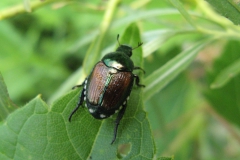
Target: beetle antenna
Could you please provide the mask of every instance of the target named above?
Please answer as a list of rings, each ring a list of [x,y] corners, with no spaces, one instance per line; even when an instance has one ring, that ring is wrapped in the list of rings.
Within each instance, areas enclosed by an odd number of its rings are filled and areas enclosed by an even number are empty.
[[[135,47],[131,49],[133,50],[139,47],[144,43],[142,42],[138,42],[138,45]]]
[[[120,47],[121,45],[119,41],[119,33],[117,36],[117,40]]]

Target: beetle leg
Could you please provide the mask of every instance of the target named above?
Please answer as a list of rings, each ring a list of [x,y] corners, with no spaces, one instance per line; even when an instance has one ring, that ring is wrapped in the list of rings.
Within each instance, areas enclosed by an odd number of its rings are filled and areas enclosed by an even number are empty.
[[[140,67],[136,66],[135,65],[133,69],[135,70],[139,70],[138,69],[142,70],[145,75],[145,70]]]
[[[137,86],[141,87],[145,87],[145,85],[139,84],[140,81],[139,76],[134,74],[133,77],[134,75],[135,81]]]
[[[114,132],[114,136],[111,143],[112,145],[116,139],[118,128],[120,122],[124,114],[126,109],[127,104],[126,102],[123,106],[123,107],[119,112],[116,119],[115,124]]]
[[[79,98],[80,99],[78,103],[77,104],[76,108],[72,111],[68,119],[69,121],[70,123],[71,121],[71,119],[73,115],[79,108],[83,103],[84,101],[84,96],[87,96],[85,95],[84,94],[85,90],[83,87],[81,94]],[[73,87],[73,89],[77,87],[80,87],[84,85],[85,84],[86,86],[86,79],[81,85],[77,85]]]
[[[69,117],[69,122],[71,122],[71,118],[73,115],[79,108],[82,104],[84,100],[84,95],[85,97],[84,92],[84,90],[82,90],[79,102],[78,102],[76,107],[71,113]]]

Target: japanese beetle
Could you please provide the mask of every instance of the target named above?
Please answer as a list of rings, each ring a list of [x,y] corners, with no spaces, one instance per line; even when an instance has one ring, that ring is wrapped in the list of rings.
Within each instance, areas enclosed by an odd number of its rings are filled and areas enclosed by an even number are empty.
[[[131,92],[134,83],[134,79],[137,86],[144,87],[144,85],[138,83],[140,80],[138,76],[132,73],[134,69],[135,70],[139,69],[145,72],[141,67],[135,67],[133,62],[130,58],[132,55],[132,50],[136,49],[142,45],[142,43],[138,43],[138,44],[134,49],[130,46],[120,44],[119,39],[119,35],[117,35],[117,39],[119,46],[116,51],[107,54],[96,64],[91,73],[84,81],[81,85],[77,85],[72,88],[74,88],[83,86],[76,108],[72,111],[69,117],[69,123],[73,115],[83,103],[85,101],[89,112],[94,118],[99,119],[104,119],[109,117],[115,113],[119,112],[115,121],[114,136],[112,140],[111,145],[115,141],[119,124],[123,116],[127,106],[127,101]]]

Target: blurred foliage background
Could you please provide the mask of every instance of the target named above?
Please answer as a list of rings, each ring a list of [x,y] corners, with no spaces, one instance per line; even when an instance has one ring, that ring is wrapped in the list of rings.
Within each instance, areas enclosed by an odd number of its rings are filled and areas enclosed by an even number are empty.
[[[239,10],[234,13],[227,12],[233,9],[226,5],[225,11],[221,6],[215,5],[218,1],[209,0],[212,7],[205,1],[173,0],[156,1],[152,0],[141,0],[131,1],[123,0],[119,3],[110,27],[107,31],[102,46],[104,54],[111,51],[116,43],[116,35],[121,34],[131,22],[137,22],[141,30],[143,45],[145,77],[147,77],[163,66],[181,52],[185,50],[194,43],[206,39],[214,39],[213,43],[202,49],[192,63],[172,81],[168,81],[166,86],[148,98],[145,102],[145,110],[147,111],[156,145],[157,151],[156,156],[173,156],[178,160],[194,159],[213,160],[235,160],[240,159],[240,78],[239,74],[240,66],[239,41],[240,37],[239,18]],[[25,0],[22,4],[15,0],[1,0],[0,11],[0,71],[8,88],[9,94],[14,103],[21,107],[37,95],[41,94],[44,100],[50,103],[60,96],[65,94],[76,84],[81,82],[84,76],[78,77],[86,53],[91,43],[98,35],[108,1],[104,0],[61,1],[57,2],[52,0],[46,1],[29,1]],[[235,10],[240,5],[236,2]]]

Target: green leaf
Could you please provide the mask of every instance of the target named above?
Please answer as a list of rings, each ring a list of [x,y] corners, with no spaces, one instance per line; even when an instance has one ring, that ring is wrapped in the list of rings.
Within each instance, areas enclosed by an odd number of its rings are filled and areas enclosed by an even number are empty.
[[[9,115],[6,122],[0,126],[0,144],[1,142],[0,149],[1,153],[0,154],[0,159],[28,159],[30,155],[34,159],[43,159],[44,148],[47,146],[47,134],[50,137],[47,133],[47,119],[48,121],[46,104],[38,97],[37,97],[24,107],[17,110]]]
[[[212,41],[211,39],[205,40],[207,39],[201,40],[203,41],[198,42],[186,50],[182,52],[174,58],[165,64],[165,65],[154,72],[146,78],[144,83],[147,84],[145,89],[144,90],[144,100],[148,100],[149,98],[155,94],[165,86],[172,80],[180,73],[189,66],[196,56],[201,49],[202,49]]]
[[[112,26],[113,28],[121,26],[126,24],[131,23],[144,19],[148,20],[149,18],[153,18],[158,16],[175,15],[179,15],[179,13],[176,9],[170,8],[153,8],[155,9],[147,10],[139,10],[134,13],[130,14],[127,15],[127,16],[120,19],[116,19],[113,23]]]
[[[207,99],[210,103],[213,108],[221,115],[227,119],[227,120],[240,126],[240,120],[239,122],[240,112],[240,98],[239,100],[240,94],[240,76],[239,74],[234,77],[230,79],[230,81],[220,88],[212,89],[207,89],[205,95]],[[235,52],[239,49],[240,42],[236,41],[230,41],[225,47],[223,52],[219,58],[214,62],[211,72],[208,73],[207,77],[209,81],[208,85],[210,85],[222,71],[226,69],[226,67],[234,65],[238,62],[235,60],[240,58],[240,55]]]
[[[1,73],[0,74],[0,121],[4,120],[10,113],[16,109],[17,109],[17,107],[11,100],[8,93],[7,88],[5,84]]]
[[[212,89],[219,88],[225,85],[226,84],[233,78],[240,73],[240,59],[239,59],[235,61],[220,72],[214,81],[211,85],[211,87]]]
[[[6,123],[0,125],[0,159],[29,159],[30,156],[33,159],[89,159],[117,159],[117,155],[120,158],[121,151],[117,149],[123,145],[127,145],[130,147],[129,151],[126,155],[125,159],[153,159],[155,152],[155,146],[153,141],[149,123],[146,114],[143,110],[142,93],[142,89],[134,85],[125,114],[121,121],[118,132],[117,138],[113,145],[110,145],[113,135],[114,123],[116,115],[105,120],[97,120],[92,117],[85,108],[80,108],[72,118],[71,124],[68,120],[68,118],[71,112],[75,107],[79,99],[79,89],[72,91],[52,104],[51,110],[39,97],[37,97],[25,106],[17,110],[7,118]],[[140,34],[138,28],[134,23],[127,28],[125,32],[121,37],[120,42],[136,46],[140,40]],[[140,67],[142,63],[142,50],[140,46],[139,48],[135,49],[133,55],[133,61]]]
[[[198,123],[193,122],[202,113],[199,110],[199,106],[203,101],[203,99],[199,97],[199,93],[195,84],[194,85],[195,81],[188,75],[188,71],[184,71],[179,75],[157,94],[152,97],[146,103],[145,107],[148,114],[149,119],[151,126],[152,131],[154,134],[157,151],[157,156],[165,155],[169,155],[174,154],[175,159],[188,159],[189,155],[188,154],[180,155],[187,150],[191,150],[192,146],[191,145],[193,137],[197,137],[195,133],[200,130],[197,129],[202,127]],[[194,126],[196,128],[191,128],[190,126]],[[189,77],[191,80],[193,81],[189,81]]]
[[[160,159],[158,160],[174,160],[174,158],[172,157],[160,157]]]
[[[146,57],[153,53],[162,46],[160,45],[162,44],[172,37],[177,34],[178,31],[168,30],[158,30],[158,32],[154,32],[154,36],[158,36],[156,37],[155,37],[150,40],[146,43],[143,44],[143,51],[144,55],[142,56]]]
[[[123,17],[120,19],[113,19],[113,21],[110,28],[109,27],[109,31],[111,31],[117,28],[125,26],[127,24],[133,23],[143,19],[149,20],[147,19],[159,16],[172,15],[179,15],[179,12],[175,9],[170,8],[166,9],[162,8],[161,9],[147,10],[148,11],[142,10],[137,12],[137,14],[129,14],[125,17]],[[78,51],[82,47],[87,44],[93,41],[95,36],[99,35],[99,33],[100,31],[96,29],[97,30],[95,30],[81,38],[74,44],[70,46],[67,50],[70,52],[74,52]],[[143,53],[145,54],[145,52]],[[145,55],[143,56],[145,57]],[[148,55],[148,52],[147,53]]]
[[[179,35],[183,35],[192,34],[193,32],[194,31],[189,29],[183,30],[178,30],[164,29],[160,29],[158,30],[150,31],[146,33],[144,37],[147,37],[144,39],[149,39],[146,41],[148,42],[143,44],[143,51],[144,55],[142,56],[146,57],[158,50],[158,49],[162,47],[163,44],[174,37],[175,37]],[[170,46],[172,46],[171,44]],[[182,44],[182,41],[181,42]]]
[[[196,28],[196,24],[195,23],[192,19],[190,15],[188,13],[184,8],[180,1],[178,0],[169,0],[179,11],[184,17],[192,26]]]
[[[207,0],[207,2],[211,4],[213,8],[223,16],[227,18],[232,21],[235,25],[239,25],[240,23],[240,3],[238,1],[234,0],[220,0],[222,1],[216,0]]]

